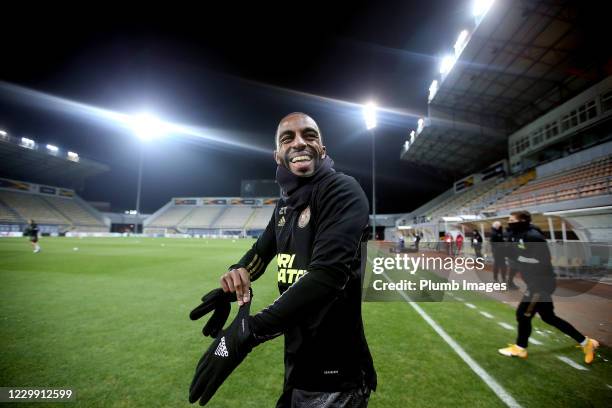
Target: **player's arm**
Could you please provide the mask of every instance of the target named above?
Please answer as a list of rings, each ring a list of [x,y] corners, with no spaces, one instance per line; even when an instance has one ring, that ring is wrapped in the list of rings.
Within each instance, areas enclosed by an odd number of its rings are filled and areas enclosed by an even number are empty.
[[[270,306],[250,318],[251,327],[254,335],[259,341],[264,341],[275,336],[300,322],[305,315],[316,312],[332,301],[345,286],[349,279],[354,261],[361,241],[362,234],[368,222],[368,202],[359,185],[352,179],[341,179],[321,192],[317,213],[317,229],[313,245],[313,251],[307,273],[289,288]]]
[[[239,304],[250,301],[250,294],[249,290],[251,281],[258,279],[265,271],[267,266],[276,254],[275,218],[273,214],[264,232],[240,260],[239,262],[231,266],[227,272],[220,278],[221,288],[226,292],[236,292],[236,296],[238,300]]]

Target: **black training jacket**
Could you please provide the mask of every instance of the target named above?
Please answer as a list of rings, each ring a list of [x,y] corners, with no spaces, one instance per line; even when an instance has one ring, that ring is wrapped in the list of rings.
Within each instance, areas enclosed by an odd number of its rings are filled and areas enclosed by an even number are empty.
[[[556,285],[554,271],[551,261],[551,257],[547,242],[542,232],[535,225],[530,225],[526,231],[514,232],[509,233],[509,246],[511,258],[515,262],[514,264],[522,274],[523,279],[531,293],[544,293],[551,294],[555,289]]]
[[[371,390],[376,388],[376,376],[364,333],[361,312],[361,243],[368,224],[368,202],[362,189],[353,178],[341,173],[331,172],[313,186],[310,197],[294,208],[281,198],[264,233],[236,266],[244,266],[249,272],[252,280],[258,279],[272,260],[276,263],[278,287],[281,295],[274,303],[251,318],[252,331],[260,341],[285,334],[285,394],[293,388],[311,391],[338,391],[368,386]]]

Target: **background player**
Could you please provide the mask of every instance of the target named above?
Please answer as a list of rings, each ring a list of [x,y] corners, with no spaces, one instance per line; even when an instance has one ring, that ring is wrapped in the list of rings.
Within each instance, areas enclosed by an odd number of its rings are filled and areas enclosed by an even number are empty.
[[[582,348],[585,355],[584,362],[589,364],[593,361],[595,349],[600,345],[597,341],[584,336],[568,322],[555,315],[552,294],[556,287],[555,277],[547,242],[542,232],[535,226],[531,224],[531,214],[527,211],[517,211],[511,213],[508,221],[509,239],[509,254],[517,264],[527,286],[527,290],[516,311],[516,317],[518,324],[518,334],[516,343],[498,350],[500,354],[511,357],[527,358],[527,350],[528,342],[532,329],[531,321],[535,313],[539,313],[544,322],[553,326],[578,342]]]
[[[39,227],[32,219],[28,220],[28,225],[24,231],[24,235],[29,236],[30,238],[30,242],[33,248],[33,253],[37,253],[41,251],[40,245],[38,244],[39,234]]]

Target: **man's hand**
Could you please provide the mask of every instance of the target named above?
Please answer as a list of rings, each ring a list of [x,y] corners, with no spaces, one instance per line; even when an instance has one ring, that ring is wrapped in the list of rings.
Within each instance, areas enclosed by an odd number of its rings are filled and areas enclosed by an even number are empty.
[[[250,301],[250,276],[248,271],[245,268],[241,267],[236,269],[232,269],[223,275],[220,280],[221,287],[224,292],[235,292],[237,300],[240,306]]]
[[[240,308],[232,324],[225,330],[221,331],[217,338],[211,344],[198,363],[189,391],[189,402],[193,403],[199,400],[200,405],[204,405],[211,399],[218,389],[240,363],[245,359],[248,354],[257,343],[250,329],[249,316],[250,304],[247,303]]]
[[[223,328],[229,316],[232,302],[236,301],[234,293],[224,292],[221,288],[216,288],[202,297],[202,303],[190,312],[190,320],[197,320],[204,316],[212,311],[214,311],[211,317],[203,328],[202,332],[204,336],[209,336],[216,338],[218,334]]]

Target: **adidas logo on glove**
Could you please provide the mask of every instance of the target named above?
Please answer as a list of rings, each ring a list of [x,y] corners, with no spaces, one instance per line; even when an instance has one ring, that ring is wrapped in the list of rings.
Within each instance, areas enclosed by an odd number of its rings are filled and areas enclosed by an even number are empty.
[[[222,337],[214,353],[214,355],[216,355],[220,357],[228,357],[229,355],[226,345],[225,341],[225,337]]]

